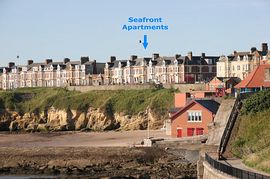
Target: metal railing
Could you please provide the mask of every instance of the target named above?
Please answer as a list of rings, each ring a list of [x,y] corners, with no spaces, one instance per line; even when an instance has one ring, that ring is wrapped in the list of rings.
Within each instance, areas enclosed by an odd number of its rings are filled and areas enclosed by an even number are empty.
[[[270,176],[268,176],[252,172],[251,172],[237,168],[230,166],[213,159],[206,153],[205,156],[206,161],[215,169],[222,172],[237,178],[244,179],[270,179]]]
[[[237,97],[236,99],[232,110],[227,123],[222,136],[218,150],[219,155],[222,155],[220,154],[224,153],[226,147],[230,137],[231,133],[233,129],[234,124],[237,117],[239,108],[241,107],[240,104],[241,106],[241,101],[240,97]]]

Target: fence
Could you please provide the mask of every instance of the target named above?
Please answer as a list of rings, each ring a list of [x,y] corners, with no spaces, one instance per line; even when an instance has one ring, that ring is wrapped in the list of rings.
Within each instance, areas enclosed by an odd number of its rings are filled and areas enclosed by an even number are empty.
[[[267,176],[256,173],[251,172],[236,168],[222,163],[217,161],[212,158],[206,153],[205,156],[206,161],[215,169],[232,176],[237,178],[246,179],[270,179],[270,176]]]

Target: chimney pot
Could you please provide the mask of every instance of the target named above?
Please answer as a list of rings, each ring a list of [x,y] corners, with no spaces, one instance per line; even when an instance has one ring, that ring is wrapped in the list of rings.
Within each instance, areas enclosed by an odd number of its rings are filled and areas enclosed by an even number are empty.
[[[8,65],[9,68],[11,68],[16,65],[15,64],[14,62],[9,62]]]
[[[33,64],[33,60],[28,60],[27,63],[27,65],[29,65]]]
[[[64,61],[65,64],[71,61],[70,60],[69,58],[65,58]]]
[[[131,55],[130,60],[135,61],[133,60],[137,59],[137,56],[135,55]]]
[[[45,65],[46,64],[52,63],[52,59],[46,59],[45,61]]]
[[[268,44],[266,43],[262,43],[262,52],[267,53],[268,51]]]
[[[86,57],[81,57],[81,64],[83,64],[89,61],[89,57],[88,56]]]
[[[153,56],[154,61],[155,59],[159,58],[159,54],[158,53],[154,53]]]
[[[188,56],[189,60],[192,60],[192,51],[190,51],[189,53],[188,51]]]
[[[179,59],[177,58],[181,57],[181,54],[176,54],[175,57],[175,59]]]
[[[115,60],[116,62],[116,57],[115,56],[111,56],[110,59],[110,61],[112,64]]]

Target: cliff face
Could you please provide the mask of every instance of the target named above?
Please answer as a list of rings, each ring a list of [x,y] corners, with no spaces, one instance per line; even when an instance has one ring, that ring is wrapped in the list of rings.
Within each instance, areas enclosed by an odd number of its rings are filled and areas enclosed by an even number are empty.
[[[164,118],[160,117],[156,117],[150,109],[150,108],[135,115],[126,115],[123,113],[115,113],[110,115],[98,108],[94,108],[90,107],[87,111],[83,112],[69,109],[65,110],[61,110],[51,107],[50,108],[37,114],[33,113],[29,113],[19,114],[15,111],[5,110],[0,111],[0,131],[25,131],[29,132],[40,131],[54,131],[77,130],[92,130],[96,131],[111,130],[119,129],[120,130],[125,130],[146,129],[148,120],[149,120],[150,128],[158,128],[162,127]]]

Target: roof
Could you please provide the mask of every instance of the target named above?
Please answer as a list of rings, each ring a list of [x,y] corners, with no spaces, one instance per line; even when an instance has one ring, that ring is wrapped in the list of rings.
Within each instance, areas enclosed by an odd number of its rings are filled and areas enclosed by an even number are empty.
[[[238,84],[234,87],[238,89],[243,88],[258,88],[263,86],[264,87],[270,87],[270,80],[268,79],[266,79],[266,75],[265,70],[268,69],[270,73],[270,65],[268,64],[263,64],[265,65],[260,65],[254,70],[243,80]]]
[[[217,113],[218,109],[220,104],[217,102],[213,100],[210,100],[202,99],[200,100],[193,100],[185,106],[171,116],[171,119],[175,119],[180,114],[185,111],[193,104],[198,104],[200,105],[209,111],[215,114]]]

